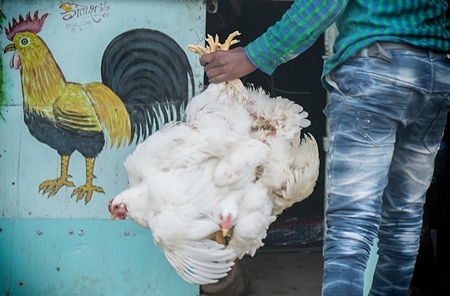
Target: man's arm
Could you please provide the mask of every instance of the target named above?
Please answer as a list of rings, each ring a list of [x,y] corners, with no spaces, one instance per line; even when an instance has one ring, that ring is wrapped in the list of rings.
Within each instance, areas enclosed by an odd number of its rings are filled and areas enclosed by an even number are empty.
[[[297,0],[293,4],[285,13],[281,20],[267,30],[267,31],[244,48],[240,47],[229,51],[219,51],[203,55],[199,63],[205,67],[205,71],[211,83],[218,83],[239,78],[252,72],[257,68],[270,75],[280,65],[287,62],[300,54],[310,47],[325,30],[333,23],[346,7],[348,0],[339,1],[333,0],[311,0],[305,1]]]

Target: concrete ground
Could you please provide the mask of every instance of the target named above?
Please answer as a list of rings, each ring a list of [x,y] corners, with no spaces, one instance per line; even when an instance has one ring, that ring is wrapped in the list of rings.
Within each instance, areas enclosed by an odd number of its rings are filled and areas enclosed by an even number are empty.
[[[259,250],[254,257],[244,257],[241,261],[243,268],[247,270],[251,278],[251,286],[248,295],[255,296],[299,296],[303,295],[308,296],[320,296],[323,270],[322,248],[314,248],[312,249],[280,250]]]

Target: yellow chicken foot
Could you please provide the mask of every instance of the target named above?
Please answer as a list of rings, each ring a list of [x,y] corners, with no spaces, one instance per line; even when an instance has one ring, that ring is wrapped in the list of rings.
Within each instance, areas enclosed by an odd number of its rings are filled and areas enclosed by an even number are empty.
[[[195,45],[187,45],[188,49],[195,53],[199,54],[200,56],[204,54],[208,53],[208,50],[205,48],[199,45],[193,46]]]
[[[85,200],[85,204],[86,204],[91,200],[93,192],[95,191],[101,193],[105,193],[101,186],[100,187],[92,185],[93,178],[97,178],[93,175],[94,166],[95,162],[95,158],[86,158],[85,162],[86,164],[86,183],[82,186],[79,187],[75,189],[71,195],[71,197],[77,195],[76,203],[77,202],[84,198]]]
[[[235,40],[234,38],[239,35],[241,35],[242,34],[238,31],[234,31],[236,32],[231,33],[227,39],[226,39],[225,43],[220,46],[220,49],[223,50],[229,50],[229,49],[231,46],[236,44],[240,42],[239,40]]]
[[[48,193],[48,197],[50,197],[56,194],[62,186],[73,187],[75,187],[74,183],[70,181],[68,181],[68,178],[72,178],[72,176],[68,174],[68,169],[70,156],[66,155],[62,156],[61,157],[61,170],[60,177],[54,180],[49,180],[42,182],[39,186],[39,192],[43,191],[43,195],[44,194]]]
[[[214,240],[218,243],[226,246],[227,244],[226,240],[223,235],[221,230],[220,230],[215,233],[215,238]]]
[[[208,34],[208,37],[205,39],[209,45],[209,48],[207,45],[207,49],[209,49],[209,52],[213,52],[217,51],[221,49],[221,44],[220,44],[218,35],[216,35],[214,39],[213,36],[212,36]]]
[[[234,38],[239,35],[240,35],[240,31],[235,31],[229,35],[224,44],[220,44],[218,35],[216,35],[214,39],[214,37],[210,35],[205,39],[209,45],[209,46],[205,47],[199,45],[193,46],[195,45],[188,45],[188,49],[197,54],[202,55],[207,53],[214,52],[220,50],[229,50],[230,47],[235,44],[239,43],[239,40],[235,40]]]

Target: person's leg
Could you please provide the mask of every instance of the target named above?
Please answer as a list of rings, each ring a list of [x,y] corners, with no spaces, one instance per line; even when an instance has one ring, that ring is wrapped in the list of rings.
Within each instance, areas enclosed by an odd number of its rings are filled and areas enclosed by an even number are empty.
[[[396,148],[392,165],[389,175],[389,184],[383,197],[382,221],[379,232],[378,252],[379,256],[370,295],[407,295],[408,288],[413,274],[416,258],[418,253],[425,193],[429,185],[431,175],[433,171],[434,154],[427,154],[421,155],[413,151]]]
[[[343,66],[335,75],[340,75],[335,80],[340,86],[339,91],[332,92],[332,101],[327,107],[325,111],[330,120],[330,143],[327,157],[326,174],[327,182],[326,186],[327,208],[326,220],[328,229],[324,243],[324,274],[322,288],[322,295],[326,296],[331,295],[361,296],[363,292],[364,278],[364,272],[372,243],[377,234],[380,221],[382,194],[387,182],[387,177],[391,161],[395,140],[396,121],[384,115],[384,110],[375,110],[372,96],[376,96],[376,92],[367,93],[367,89],[360,88],[364,83],[364,77],[357,78],[358,82],[353,79],[354,67]]]
[[[328,206],[326,219],[328,228],[324,244],[324,275],[322,289],[323,295],[362,295],[364,272],[371,245],[380,225],[382,203],[384,202],[383,225],[381,232],[380,247],[380,258],[372,293],[383,290],[381,286],[393,285],[402,291],[409,286],[409,281],[413,271],[418,242],[415,233],[420,232],[423,200],[422,196],[428,186],[428,180],[432,172],[432,163],[445,123],[442,119],[448,108],[450,69],[443,67],[441,74],[446,78],[437,78],[432,73],[436,68],[427,67],[420,63],[428,63],[428,56],[415,54],[404,56],[402,51],[399,58],[394,52],[390,63],[374,58],[358,58],[352,59],[334,73],[337,86],[332,95],[332,101],[324,111],[330,119],[330,145],[327,157],[327,192]],[[413,116],[421,111],[425,103],[419,104],[419,100],[427,100],[429,91],[422,85],[416,86],[413,82],[417,77],[429,83],[435,77],[434,86],[441,84],[440,98],[431,103],[440,115],[434,114],[434,118],[422,118],[417,121],[417,126],[407,132],[413,137],[427,125],[426,139],[421,139],[430,150],[420,159],[408,153],[408,140],[404,140],[402,135],[413,120],[418,120]],[[410,186],[416,193],[404,199],[407,203],[414,199],[414,204],[405,210],[405,214],[396,214],[399,210],[393,195],[402,194],[403,186]],[[427,168],[422,170],[416,175],[409,172],[408,164],[401,163],[411,157],[417,159],[409,164],[417,166],[421,161]],[[420,188],[400,182],[400,178],[413,179],[420,178]],[[390,278],[395,272],[402,280],[398,283],[395,277]],[[389,186],[383,201],[382,196],[386,186]],[[380,295],[402,295],[389,293],[380,292]],[[400,247],[407,242],[408,247]],[[391,169],[392,158],[394,162]]]
[[[331,145],[328,157],[327,182],[327,197],[328,201],[327,216],[327,233],[324,244],[324,262],[323,295],[336,295],[361,296],[364,288],[364,273],[372,242],[377,233],[380,218],[381,200],[382,192],[387,182],[387,176],[392,148],[389,144],[382,148],[371,149],[373,146],[356,141],[347,137],[347,133],[332,136]]]
[[[429,69],[430,75],[417,75],[417,79],[407,81],[423,93],[417,92],[410,97],[408,106],[402,120],[404,126],[398,129],[395,150],[389,174],[389,181],[383,196],[382,220],[379,232],[379,257],[370,294],[374,296],[389,295],[407,295],[414,269],[419,247],[422,222],[423,207],[425,196],[430,184],[434,168],[434,159],[441,140],[447,116],[449,101],[448,96],[450,76],[449,69],[441,68],[431,60],[428,64],[426,58],[423,62],[411,61],[408,65],[423,74],[423,69]],[[432,81],[435,76],[439,76],[438,81]],[[446,77],[447,82],[441,78]],[[422,66],[427,63],[427,67]]]

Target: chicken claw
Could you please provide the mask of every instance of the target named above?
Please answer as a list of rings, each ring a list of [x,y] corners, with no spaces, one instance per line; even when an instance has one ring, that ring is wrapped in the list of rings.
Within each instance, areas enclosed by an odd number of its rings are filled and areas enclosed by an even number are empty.
[[[39,192],[43,191],[41,192],[44,194],[48,193],[48,197],[50,197],[54,195],[58,192],[60,188],[64,186],[71,187],[75,187],[74,183],[70,181],[67,180],[67,178],[71,178],[73,176],[68,175],[67,176],[58,178],[58,179],[53,180],[49,180],[42,182],[39,186]]]
[[[215,36],[215,40],[211,35],[208,34],[208,37],[205,39],[209,45],[210,46],[206,48],[210,48],[210,52],[214,52],[220,50],[221,48],[221,44],[220,44],[218,35]]]
[[[73,190],[73,192],[70,197],[77,195],[77,197],[76,202],[77,202],[84,198],[85,200],[85,204],[87,204],[91,199],[94,191],[101,193],[105,193],[102,187],[95,186],[91,184],[86,184],[84,185],[79,187]]]
[[[226,39],[225,43],[221,45],[221,50],[229,50],[229,49],[231,46],[236,44],[240,42],[239,40],[233,39],[237,36],[242,34],[238,31],[234,31],[236,32],[231,33],[227,39]]]
[[[214,39],[214,37],[208,34],[208,37],[205,39],[209,46],[205,47],[199,45],[193,46],[195,45],[188,45],[188,49],[195,53],[201,55],[221,50],[228,50],[231,46],[236,44],[239,43],[239,40],[235,40],[234,38],[242,33],[238,32],[240,31],[235,31],[229,35],[224,44],[220,44],[218,35],[216,35]]]
[[[93,180],[93,179],[97,178],[93,175],[93,170],[95,162],[95,158],[87,158],[85,159],[86,165],[86,181],[84,185],[79,187],[75,189],[71,195],[71,197],[77,195],[76,203],[77,202],[84,198],[85,200],[85,204],[86,204],[91,200],[93,192],[95,191],[101,193],[105,193],[101,187],[96,186],[92,184]]]
[[[210,52],[205,48],[199,45],[193,46],[195,45],[188,45],[188,49],[195,53],[200,54],[198,55],[202,55],[208,53]]]
[[[68,174],[68,169],[70,156],[66,155],[62,155],[64,156],[61,156],[61,170],[60,177],[54,180],[48,180],[43,182],[39,185],[39,189],[38,192],[44,191],[43,192],[43,194],[49,193],[48,197],[55,195],[59,190],[62,186],[73,187],[75,187],[74,183],[70,181],[68,181],[68,178],[72,178],[72,176]]]

